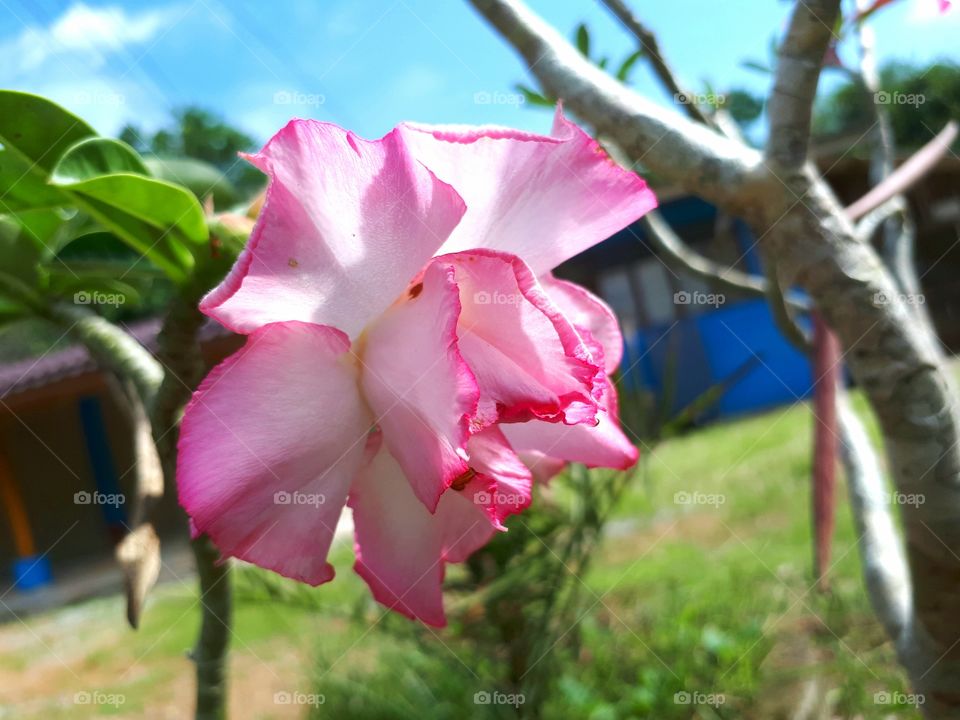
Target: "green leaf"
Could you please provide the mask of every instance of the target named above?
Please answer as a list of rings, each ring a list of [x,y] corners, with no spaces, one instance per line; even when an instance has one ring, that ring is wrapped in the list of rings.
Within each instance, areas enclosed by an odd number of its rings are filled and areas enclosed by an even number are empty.
[[[22,235],[40,248],[42,258],[46,259],[54,256],[58,250],[63,240],[62,233],[66,220],[62,211],[55,209],[37,209],[23,211],[15,213],[11,216],[20,224]]]
[[[97,134],[84,121],[51,101],[35,95],[16,91],[2,90],[0,94],[0,140],[7,149],[12,149],[47,176],[67,149],[78,141]]]
[[[22,319],[28,316],[27,309],[4,298],[0,298],[0,328],[18,320]]]
[[[191,158],[163,158],[151,157],[145,159],[145,163],[154,177],[182,185],[191,191],[201,201],[212,194],[215,207],[221,209],[230,207],[241,201],[240,195],[234,186],[220,170],[211,164]]]
[[[763,74],[772,74],[772,68],[757,61],[747,60],[740,63],[741,67],[759,72]]]
[[[195,197],[185,189],[163,181],[132,174],[119,173],[94,177],[90,179],[61,186],[82,200],[82,207],[105,227],[126,241],[129,245],[145,255],[177,282],[183,281],[193,264],[193,257],[189,249],[207,242],[208,234],[203,212]]]
[[[577,49],[586,57],[589,58],[590,48],[590,40],[589,31],[587,27],[584,23],[580,23],[577,27],[575,33],[575,41]]]
[[[554,107],[557,102],[521,84],[515,84],[515,89],[523,95],[525,99],[525,101],[533,105],[549,107]]]
[[[626,82],[634,66],[644,55],[644,50],[641,48],[630,55],[621,63],[615,75],[618,80],[622,82]]]
[[[92,301],[101,302],[112,305],[139,305],[142,300],[140,293],[130,284],[120,280],[94,273],[63,273],[57,272],[50,275],[50,288],[52,292],[61,297],[67,298],[74,297],[75,302],[82,304],[88,304]],[[102,298],[98,296],[107,296]]]
[[[597,62],[597,66],[602,70],[605,70],[609,62],[609,58],[605,57],[603,57]]]
[[[37,271],[37,267],[42,257],[42,246],[33,240],[24,233],[22,225],[14,218],[10,216],[0,216],[0,256],[3,260],[2,265],[3,272],[32,287],[37,285],[39,277]]]
[[[44,175],[31,171],[30,163],[13,151],[6,149],[0,149],[0,213],[5,213],[38,208],[49,208],[71,204],[71,200],[62,191],[48,185]]]
[[[99,176],[115,173],[130,173],[146,176],[150,174],[143,161],[132,148],[120,141],[107,138],[91,137],[80,141],[69,148],[52,171],[50,181],[56,185],[68,185]]]
[[[112,233],[103,231],[84,232],[72,238],[64,244],[58,253],[58,259],[65,261],[115,261],[129,263],[139,257],[139,253],[130,248],[125,242]]]
[[[97,231],[83,234],[75,237],[63,245],[56,257],[56,261],[47,264],[52,283],[55,275],[63,274],[71,276],[95,275],[115,278],[119,277],[140,280],[152,280],[161,275],[161,271],[152,264],[138,261],[141,256],[126,243],[110,232]]]

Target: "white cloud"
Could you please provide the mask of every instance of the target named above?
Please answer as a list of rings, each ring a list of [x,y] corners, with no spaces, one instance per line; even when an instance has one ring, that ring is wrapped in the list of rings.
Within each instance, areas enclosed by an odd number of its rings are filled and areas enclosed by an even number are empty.
[[[0,87],[23,90],[47,97],[76,113],[100,132],[114,135],[125,122],[135,121],[140,127],[152,128],[161,123],[166,115],[166,103],[154,83],[138,81],[130,66],[122,72],[108,66],[111,56],[128,53],[120,59],[126,63],[134,63],[139,52],[129,52],[153,41],[180,16],[176,5],[141,11],[128,11],[118,6],[92,7],[79,2],[73,4],[47,26],[24,25],[18,34],[0,40]]]
[[[150,10],[138,13],[129,13],[120,7],[106,7],[92,8],[82,3],[72,5],[48,27],[25,26],[17,36],[0,43],[0,65],[16,73],[34,72],[53,58],[59,57],[63,60],[81,60],[92,68],[100,67],[108,54],[122,51],[128,47],[146,43],[158,35],[167,23],[172,21],[171,9]]]

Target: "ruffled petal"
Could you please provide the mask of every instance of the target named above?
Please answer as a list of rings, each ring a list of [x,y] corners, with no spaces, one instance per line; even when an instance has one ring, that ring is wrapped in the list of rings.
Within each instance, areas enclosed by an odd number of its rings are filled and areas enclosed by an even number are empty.
[[[494,527],[504,530],[503,521],[510,515],[518,513],[529,506],[531,498],[532,476],[530,470],[515,453],[499,426],[491,426],[472,436],[468,445],[471,470],[476,474],[461,493],[485,511]],[[449,491],[445,496],[454,494]]]
[[[462,308],[458,328],[460,350],[477,380],[481,392],[475,430],[497,422],[522,422],[533,418],[570,424],[594,421],[604,375],[601,360],[595,358],[579,333],[541,288],[531,270],[517,257],[484,249],[439,257],[436,261],[455,267]]]
[[[550,476],[558,470],[555,460],[582,463],[590,467],[606,467],[620,469],[627,469],[633,466],[639,457],[637,449],[624,434],[619,426],[616,389],[608,382],[605,387],[601,403],[603,409],[598,413],[596,426],[585,424],[570,426],[541,422],[503,425],[503,432],[517,453],[523,457],[532,458],[537,465],[541,457],[548,464],[539,471],[534,464],[534,473]]]
[[[453,267],[442,263],[433,263],[410,290],[368,329],[361,344],[363,392],[382,430],[385,444],[410,480],[416,495],[430,511],[435,510],[441,494],[454,480],[468,471],[466,447],[470,432],[470,420],[476,411],[479,393],[475,379],[460,353],[457,341],[457,324],[460,313],[460,300]]]
[[[521,256],[537,274],[544,273],[622,229],[656,206],[656,198],[641,178],[613,162],[598,143],[565,118],[558,107],[552,133],[549,137],[505,128],[444,126],[406,124],[399,127],[415,155],[441,179],[455,187],[467,204],[469,210],[440,252],[451,252],[484,247]]]
[[[233,556],[315,586],[332,579],[334,573],[326,558],[352,480],[362,462],[370,420],[357,391],[357,374],[348,353],[349,341],[344,334],[330,327],[294,322],[267,325],[253,333],[243,348],[217,366],[202,382],[185,411],[180,433],[177,472],[179,496],[196,532],[208,534],[224,556]]]
[[[265,203],[248,244],[226,279],[201,302],[202,311],[241,334],[273,321],[299,320],[334,326],[354,337],[371,320],[387,308],[444,242],[466,210],[458,193],[435,177],[412,157],[397,129],[377,141],[366,141],[336,126],[309,120],[293,120],[271,139],[260,153],[248,158],[270,178]]]
[[[446,625],[443,608],[442,589],[445,562],[460,560],[488,540],[494,529],[483,511],[459,493],[449,490],[441,499],[435,514],[431,514],[413,492],[399,465],[384,448],[358,475],[351,490],[349,502],[354,514],[356,562],[353,569],[367,582],[375,599],[385,606],[411,618],[439,627]]]
[[[623,355],[623,340],[618,321],[610,306],[585,288],[575,283],[548,275],[539,277],[541,284],[552,300],[576,327],[587,329],[603,348],[606,375],[614,373],[619,366]]]

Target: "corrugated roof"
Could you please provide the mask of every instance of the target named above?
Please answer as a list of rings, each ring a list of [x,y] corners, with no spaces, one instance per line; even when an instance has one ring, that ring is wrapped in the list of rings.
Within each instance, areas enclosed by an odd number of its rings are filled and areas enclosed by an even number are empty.
[[[0,364],[0,399],[5,399],[26,391],[96,371],[98,366],[84,346],[77,344],[64,349],[39,356],[9,363]],[[155,352],[157,347],[157,337],[163,321],[158,317],[122,325],[124,329],[151,352]],[[200,331],[200,338],[202,342],[229,335],[230,331],[212,320],[208,320]]]

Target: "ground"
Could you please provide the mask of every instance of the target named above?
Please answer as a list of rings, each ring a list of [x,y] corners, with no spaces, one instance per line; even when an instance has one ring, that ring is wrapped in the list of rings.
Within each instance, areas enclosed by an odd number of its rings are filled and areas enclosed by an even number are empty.
[[[548,718],[788,718],[801,707],[811,707],[810,717],[863,718],[918,718],[888,642],[870,612],[860,576],[855,537],[845,501],[840,503],[829,594],[818,593],[811,579],[809,470],[811,429],[809,407],[800,405],[678,437],[644,453],[643,466],[617,510],[601,549],[586,576],[577,660],[560,672],[544,711]],[[351,569],[349,547],[334,553],[338,576],[332,584],[316,589],[276,582],[251,569],[238,576],[230,672],[231,718],[356,717],[369,718],[460,718],[479,710],[509,711],[473,705],[473,692],[494,689],[477,683],[474,661],[452,630],[413,636],[406,620],[382,616]],[[0,718],[188,718],[192,700],[192,667],[187,657],[198,623],[193,579],[162,585],[154,592],[139,632],[126,628],[119,597],[97,600],[0,626]]]

